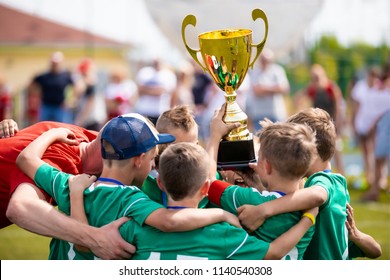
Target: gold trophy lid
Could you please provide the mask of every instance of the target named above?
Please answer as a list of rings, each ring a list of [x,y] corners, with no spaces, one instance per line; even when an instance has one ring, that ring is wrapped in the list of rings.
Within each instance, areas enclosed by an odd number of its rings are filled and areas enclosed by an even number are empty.
[[[252,30],[248,29],[219,29],[221,30],[217,30],[205,32],[198,35],[199,40],[200,39],[214,39],[233,38],[237,37],[246,36],[252,34]]]

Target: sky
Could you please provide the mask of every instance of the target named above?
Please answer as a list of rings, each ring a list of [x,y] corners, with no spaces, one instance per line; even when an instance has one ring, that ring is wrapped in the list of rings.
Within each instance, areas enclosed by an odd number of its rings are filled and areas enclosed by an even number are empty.
[[[169,44],[153,21],[143,0],[34,0],[0,0],[0,2],[36,15],[83,30],[87,30],[122,42],[130,42],[139,46],[144,51],[151,46],[162,45],[157,48],[150,48],[149,52],[166,48]],[[381,44],[385,40],[390,47],[390,0],[325,0],[322,9],[304,32],[306,41],[311,42],[324,34],[331,34],[336,36],[342,44],[346,45],[356,41],[363,41],[375,45]],[[213,1],[211,0],[199,0],[193,2],[202,4],[202,1]],[[306,7],[302,1],[302,10]],[[282,1],[276,2],[279,6]]]
[[[390,46],[390,0],[325,0],[322,9],[306,32],[307,39],[311,41],[317,39],[323,34],[328,34],[335,35],[341,44],[346,45],[359,41],[362,41],[374,45],[378,45],[385,42]]]

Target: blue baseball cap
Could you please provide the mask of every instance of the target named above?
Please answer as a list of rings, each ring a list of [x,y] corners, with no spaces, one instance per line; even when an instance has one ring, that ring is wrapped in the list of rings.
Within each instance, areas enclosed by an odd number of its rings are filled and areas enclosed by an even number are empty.
[[[172,134],[158,134],[150,121],[149,123],[146,118],[139,114],[135,113],[131,113],[116,117],[110,120],[103,129],[101,137],[101,151],[103,159],[110,159],[117,160],[128,159],[146,152],[153,148],[159,144],[164,144],[174,142],[176,139]],[[106,152],[102,144],[103,140],[107,141],[112,147],[116,151],[113,153]]]

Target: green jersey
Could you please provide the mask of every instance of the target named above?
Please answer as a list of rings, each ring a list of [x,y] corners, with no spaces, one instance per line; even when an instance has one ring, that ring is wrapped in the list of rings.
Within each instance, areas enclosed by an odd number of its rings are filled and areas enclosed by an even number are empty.
[[[100,227],[109,223],[123,216],[132,217],[135,222],[142,225],[147,217],[154,211],[163,207],[163,206],[152,201],[138,188],[134,186],[114,185],[99,185],[97,188],[92,185],[84,191],[84,199],[85,211],[90,225]],[[43,164],[37,171],[34,179],[37,185],[48,193],[56,202],[59,210],[68,215],[70,214],[70,203],[68,179],[70,175],[62,172],[47,164]],[[53,238],[50,245],[50,259],[94,259],[93,253],[86,253],[78,252],[71,243]]]
[[[245,188],[238,186],[232,186],[227,183],[219,181],[214,181],[209,192],[209,200],[219,205],[225,210],[237,215],[237,208],[245,204],[257,205],[282,197],[284,194],[280,192],[270,192],[266,191],[260,192],[254,188]],[[287,213],[274,216],[266,220],[261,227],[260,227],[252,234],[259,239],[270,243],[299,222],[301,218],[302,214],[299,210],[295,212]],[[290,252],[284,256],[284,260],[301,260],[306,249],[309,244],[314,233],[314,226],[312,226],[305,234],[302,238]]]
[[[240,260],[258,260],[263,259],[269,248],[270,244],[247,234],[243,229],[234,227],[226,223],[219,223],[210,225],[196,230],[184,232],[177,232],[165,233],[146,225],[142,227],[130,220],[120,228],[121,235],[130,243],[135,245],[137,249],[132,259],[135,260],[175,260],[202,259],[219,260],[223,259]]]
[[[306,251],[303,259],[318,260],[344,260],[349,258],[348,247],[348,231],[345,224],[347,215],[346,212],[346,203],[350,201],[346,180],[342,175],[326,172],[318,172],[309,177],[305,183],[305,188],[315,185],[322,187],[327,191],[328,197],[325,203],[319,207],[319,212],[316,218],[315,231],[313,238]]]

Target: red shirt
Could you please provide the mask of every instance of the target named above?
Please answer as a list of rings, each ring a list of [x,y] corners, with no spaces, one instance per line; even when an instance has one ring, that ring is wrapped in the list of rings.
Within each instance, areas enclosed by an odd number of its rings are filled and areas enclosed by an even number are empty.
[[[95,139],[98,133],[74,125],[54,122],[39,122],[20,131],[13,137],[0,139],[0,229],[13,223],[6,218],[6,211],[9,201],[11,195],[19,184],[27,182],[32,183],[34,182],[20,170],[16,165],[16,159],[20,152],[31,142],[44,132],[52,128],[63,127],[67,128],[73,131],[79,142],[90,142]],[[79,146],[72,146],[60,143],[55,143],[49,147],[42,157],[44,161],[64,172],[72,174],[77,174],[82,173],[82,164],[80,156]],[[48,202],[50,199],[46,193],[45,195]]]

